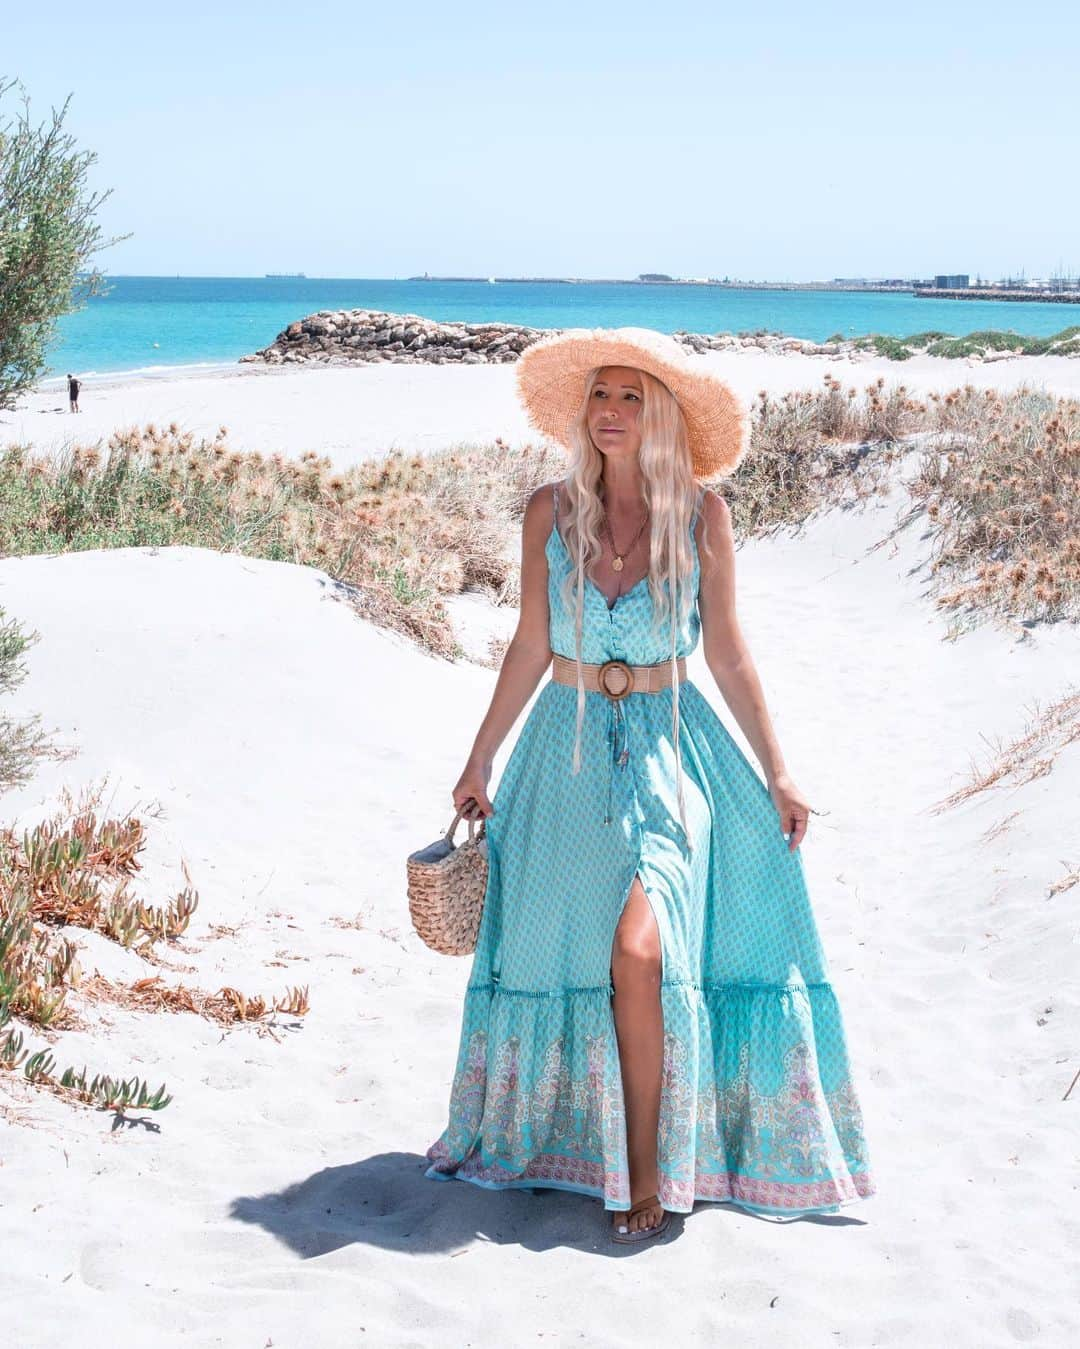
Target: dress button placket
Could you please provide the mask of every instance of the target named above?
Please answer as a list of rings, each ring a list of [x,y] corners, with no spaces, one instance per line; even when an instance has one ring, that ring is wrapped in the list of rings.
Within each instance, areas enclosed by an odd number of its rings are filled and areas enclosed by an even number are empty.
[[[609,777],[607,805],[603,822],[609,825],[612,821],[611,807],[615,764],[625,770],[629,758],[628,728],[622,699],[608,699],[609,710],[608,715]],[[623,660],[621,643],[609,644],[608,650],[611,654],[609,658]],[[605,600],[610,631],[615,629],[615,606],[608,606]],[[613,650],[615,645],[619,647],[618,651]]]

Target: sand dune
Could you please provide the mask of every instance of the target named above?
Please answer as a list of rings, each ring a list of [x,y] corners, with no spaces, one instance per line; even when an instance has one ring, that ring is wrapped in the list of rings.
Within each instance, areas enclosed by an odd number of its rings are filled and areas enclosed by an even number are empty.
[[[449,825],[451,790],[495,680],[491,669],[437,661],[356,617],[340,587],[315,570],[186,548],[135,549],[0,561],[0,607],[41,634],[9,712],[38,712],[77,757],[42,764],[31,783],[4,798],[4,822],[30,826],[60,792],[103,779],[115,812],[158,804],[139,890],[159,903],[180,888],[186,859],[201,905],[170,957],[184,982],[268,992],[309,984],[312,1010],[305,1018],[279,1017],[276,1038],[183,1015],[140,1015],[74,1000],[88,1027],[56,1036],[56,1060],[166,1081],[176,1100],[162,1112],[112,1128],[109,1114],[75,1109],[0,1072],[0,1201],[6,1237],[0,1279],[10,1345],[114,1344],[118,1316],[135,1343],[244,1346],[735,1344],[741,1346],[1065,1346],[1078,1336],[1076,1133],[1080,1091],[1061,1101],[1077,1066],[1075,891],[1047,892],[1079,857],[1074,804],[1080,790],[1080,742],[1062,751],[1049,775],[932,812],[994,738],[1021,734],[1035,704],[1061,696],[1080,667],[1080,633],[1067,624],[1009,633],[987,627],[952,642],[925,591],[925,542],[914,525],[878,549],[905,498],[899,486],[888,500],[813,521],[801,537],[752,542],[738,552],[740,610],[790,769],[816,809],[803,855],[859,1082],[878,1194],[835,1215],[780,1225],[728,1207],[700,1205],[660,1246],[611,1247],[599,1202],[562,1192],[492,1193],[423,1179],[423,1151],[443,1126],[468,961],[436,957],[411,933],[404,893],[404,855]],[[76,930],[85,970],[137,978],[138,958]],[[745,747],[697,651],[689,671]],[[473,368],[454,377],[505,380],[508,370]],[[497,399],[478,435],[505,428]]]
[[[112,431],[133,425],[178,423],[184,429],[211,438],[224,423],[233,448],[298,455],[313,448],[341,467],[396,447],[412,451],[432,451],[465,441],[484,442],[500,435],[511,444],[535,439],[513,394],[513,365],[399,365],[385,363],[343,367],[276,368],[247,365],[211,373],[190,372],[182,377],[107,377],[88,381],[80,398],[81,414],[70,414],[64,390],[32,393],[14,411],[0,412],[0,445],[23,442],[44,448],[108,438]],[[978,388],[1008,389],[1024,384],[1080,398],[1080,360],[1055,356],[1010,357],[992,362],[919,356],[900,362],[875,357],[841,358],[746,350],[709,353],[701,357],[749,401],[764,387],[775,393],[820,387],[827,372],[848,386],[863,387],[881,377],[920,392],[971,384]]]

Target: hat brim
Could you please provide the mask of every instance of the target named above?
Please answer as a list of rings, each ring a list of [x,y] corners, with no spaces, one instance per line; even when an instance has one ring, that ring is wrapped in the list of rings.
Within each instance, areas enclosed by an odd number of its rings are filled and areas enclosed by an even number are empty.
[[[596,367],[617,365],[641,369],[661,380],[678,401],[686,424],[694,475],[705,480],[733,472],[750,445],[750,415],[728,384],[715,375],[695,367],[675,339],[650,329],[626,327],[614,329],[570,329],[547,336],[527,347],[516,363],[517,391],[532,427],[570,449],[570,430],[584,398],[588,373]]]

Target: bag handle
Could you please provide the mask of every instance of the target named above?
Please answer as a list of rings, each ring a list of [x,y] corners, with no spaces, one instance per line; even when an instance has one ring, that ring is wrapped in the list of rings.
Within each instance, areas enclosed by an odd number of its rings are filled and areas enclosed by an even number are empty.
[[[458,809],[450,826],[445,835],[445,839],[452,848],[457,846],[454,842],[453,837],[459,822],[464,816],[464,808]],[[476,821],[470,817],[467,821],[470,842],[474,842],[474,832],[476,839],[482,838],[485,832],[486,818],[481,818],[478,832],[475,832]]]

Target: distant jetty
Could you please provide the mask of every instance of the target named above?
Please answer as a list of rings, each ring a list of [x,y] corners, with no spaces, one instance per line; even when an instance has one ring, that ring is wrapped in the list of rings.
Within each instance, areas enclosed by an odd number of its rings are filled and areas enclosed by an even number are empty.
[[[821,291],[912,294],[913,282],[891,282],[859,284],[827,282],[775,282],[737,281],[714,278],[677,278],[659,274],[646,274],[633,278],[585,278],[553,276],[508,276],[504,277],[462,276],[434,276],[426,273],[405,278],[409,282],[528,284],[592,286],[649,286],[702,287],[736,290],[801,291]]]
[[[502,284],[513,283],[540,284],[605,284],[599,282],[579,282],[575,279],[562,277],[494,277],[472,276],[433,276],[424,274],[405,278],[408,282],[421,282],[425,281],[438,282],[498,283]],[[608,282],[606,284],[631,284],[628,282]]]
[[[1041,290],[986,286],[947,288],[924,285],[912,280],[861,281],[851,280],[798,282],[788,281],[749,281],[713,278],[678,278],[656,273],[642,274],[634,278],[432,276],[427,273],[406,278],[410,282],[437,282],[598,286],[649,286],[702,287],[726,290],[911,295],[921,298],[1043,303],[1080,303],[1080,290]]]
[[[265,279],[306,279],[306,274],[302,272],[287,273],[281,272],[263,274]]]
[[[1014,289],[1003,289],[987,287],[972,287],[953,289],[930,287],[916,287],[914,293],[917,298],[923,298],[1019,302],[1080,304],[1080,290],[1062,291]]]

